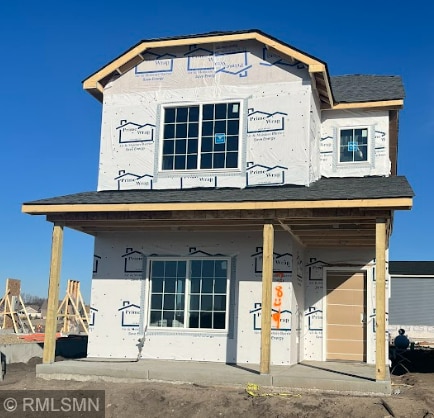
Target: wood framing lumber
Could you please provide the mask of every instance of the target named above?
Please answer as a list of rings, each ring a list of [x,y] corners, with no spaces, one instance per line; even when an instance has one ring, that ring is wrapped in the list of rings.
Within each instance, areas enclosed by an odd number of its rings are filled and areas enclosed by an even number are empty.
[[[260,364],[260,374],[270,374],[271,350],[271,328],[272,296],[273,263],[274,239],[274,228],[272,224],[265,224],[263,231],[263,262],[262,285],[261,323],[261,341]]]
[[[328,208],[377,208],[410,209],[412,206],[412,198],[402,198],[371,199],[337,200],[305,201],[287,201],[235,202],[192,202],[186,203],[182,202],[178,203],[134,203],[130,204],[126,203],[112,204],[78,204],[74,205],[66,204],[56,204],[40,205],[30,204],[21,206],[24,213],[37,214],[80,212],[120,212],[124,211],[131,212],[137,211],[188,210],[251,210],[272,209],[305,209]]]
[[[44,347],[43,354],[43,363],[45,364],[54,362],[55,356],[56,336],[57,328],[57,315],[59,296],[60,275],[62,258],[63,236],[63,226],[54,223],[53,227],[52,238],[51,261],[50,265],[49,284],[48,294],[47,315],[45,329]]]
[[[376,266],[375,270],[376,274],[376,353],[376,380],[381,381],[386,380],[386,349],[385,304],[386,300],[385,283],[386,270],[385,261],[385,256],[387,247],[386,226],[386,219],[378,219],[376,225]]]

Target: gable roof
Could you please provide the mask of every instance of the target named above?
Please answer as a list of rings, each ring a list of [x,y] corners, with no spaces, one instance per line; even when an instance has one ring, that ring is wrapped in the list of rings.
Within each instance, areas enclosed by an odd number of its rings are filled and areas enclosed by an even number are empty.
[[[378,76],[364,79],[365,83],[374,82],[365,89],[358,89],[360,80],[356,80],[353,75],[348,78],[331,78],[328,73],[327,64],[323,61],[286,43],[279,40],[257,29],[249,30],[217,32],[211,32],[200,34],[142,40],[119,56],[83,80],[83,88],[100,101],[103,99],[104,86],[115,76],[121,75],[129,71],[144,60],[143,54],[149,49],[153,48],[170,47],[188,45],[194,41],[195,45],[217,42],[224,42],[250,40],[255,40],[293,61],[299,61],[307,66],[312,78],[323,108],[334,108],[340,103],[342,108],[347,103],[354,103],[367,105],[373,102],[369,107],[377,107],[400,108],[403,104],[403,94],[389,94],[395,90],[389,83],[398,83],[399,77],[394,78]],[[351,94],[345,93],[348,87]]]
[[[434,261],[389,261],[389,273],[392,275],[397,275],[416,276],[427,275],[434,276]]]

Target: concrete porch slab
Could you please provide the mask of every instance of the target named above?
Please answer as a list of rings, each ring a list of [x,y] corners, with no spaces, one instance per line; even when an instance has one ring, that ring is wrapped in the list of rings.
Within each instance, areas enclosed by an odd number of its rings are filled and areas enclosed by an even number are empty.
[[[90,381],[134,382],[141,381],[163,381],[175,383],[185,383],[216,386],[246,386],[249,382],[265,387],[328,391],[347,393],[389,395],[391,391],[391,383],[389,374],[386,381],[375,381],[375,366],[358,363],[320,362],[307,361],[293,366],[272,366],[269,375],[260,375],[258,365],[246,364],[233,365],[221,363],[144,359],[139,361],[120,359],[98,359],[86,358],[75,360],[68,360],[47,364],[37,364],[36,369],[36,376],[45,379]]]

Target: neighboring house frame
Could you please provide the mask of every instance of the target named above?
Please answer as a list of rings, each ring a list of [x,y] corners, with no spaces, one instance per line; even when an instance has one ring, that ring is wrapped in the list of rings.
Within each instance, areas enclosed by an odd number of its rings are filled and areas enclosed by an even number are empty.
[[[287,71],[308,69],[315,100],[321,112],[382,110],[389,117],[389,143],[390,175],[374,176],[318,178],[308,184],[261,185],[257,187],[233,188],[216,188],[217,177],[211,187],[186,190],[111,190],[86,192],[23,203],[23,212],[35,215],[46,215],[48,221],[53,223],[52,248],[49,296],[50,304],[57,303],[64,226],[95,236],[108,231],[124,233],[130,231],[159,232],[176,231],[217,233],[229,231],[239,234],[253,232],[262,234],[262,266],[258,274],[262,283],[261,311],[275,312],[280,302],[272,293],[274,287],[280,280],[285,287],[289,276],[273,270],[275,254],[276,235],[286,234],[305,254],[318,247],[327,251],[360,249],[372,252],[375,263],[375,277],[371,264],[368,280],[375,281],[375,298],[371,307],[375,314],[376,335],[374,362],[376,366],[376,380],[386,380],[386,307],[387,258],[394,211],[412,209],[413,192],[405,177],[397,175],[398,110],[403,106],[404,93],[399,77],[375,76],[353,76],[331,77],[325,63],[258,30],[234,32],[215,33],[177,38],[158,39],[141,42],[84,80],[83,88],[102,103],[105,87],[143,62],[145,51],[175,46],[204,45],[212,43],[255,42],[273,50],[287,61],[298,65],[289,67]],[[256,346],[249,349],[260,351],[260,373],[270,373],[273,317],[262,314],[260,330],[256,321],[255,326],[261,337]],[[321,263],[327,266],[323,273],[324,284],[335,280],[326,272],[364,272],[356,262],[338,263],[321,258]],[[48,364],[54,361],[55,316],[48,316],[43,361]],[[311,332],[323,332],[318,322],[323,311],[310,301],[306,301],[305,322],[311,324]],[[319,280],[308,280],[307,274],[314,261],[305,264],[304,280],[298,273],[291,276],[295,286],[314,286]],[[224,326],[229,335],[233,335],[234,325],[228,319]],[[233,271],[228,273],[230,297],[235,297],[236,289],[230,289]],[[227,306],[232,308],[241,302],[227,299]],[[352,142],[348,149],[356,150],[356,145]],[[247,71],[243,66],[242,77],[246,77]],[[171,56],[171,72],[175,57]],[[236,256],[226,254],[227,260]],[[152,262],[143,257],[146,265]],[[247,53],[243,52],[243,64]],[[279,65],[280,59],[272,65]],[[294,262],[298,259],[294,252]]]
[[[419,342],[432,345],[434,344],[434,304],[432,303],[434,296],[434,261],[389,261],[390,291],[388,326],[391,340],[397,336],[400,328],[405,329],[407,336],[414,342]]]

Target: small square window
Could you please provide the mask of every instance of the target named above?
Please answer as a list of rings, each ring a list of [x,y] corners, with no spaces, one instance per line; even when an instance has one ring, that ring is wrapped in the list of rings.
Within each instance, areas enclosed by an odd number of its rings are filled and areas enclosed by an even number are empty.
[[[339,145],[339,162],[343,163],[350,162],[364,162],[368,161],[368,153],[369,141],[368,128],[348,128],[340,130]]]

